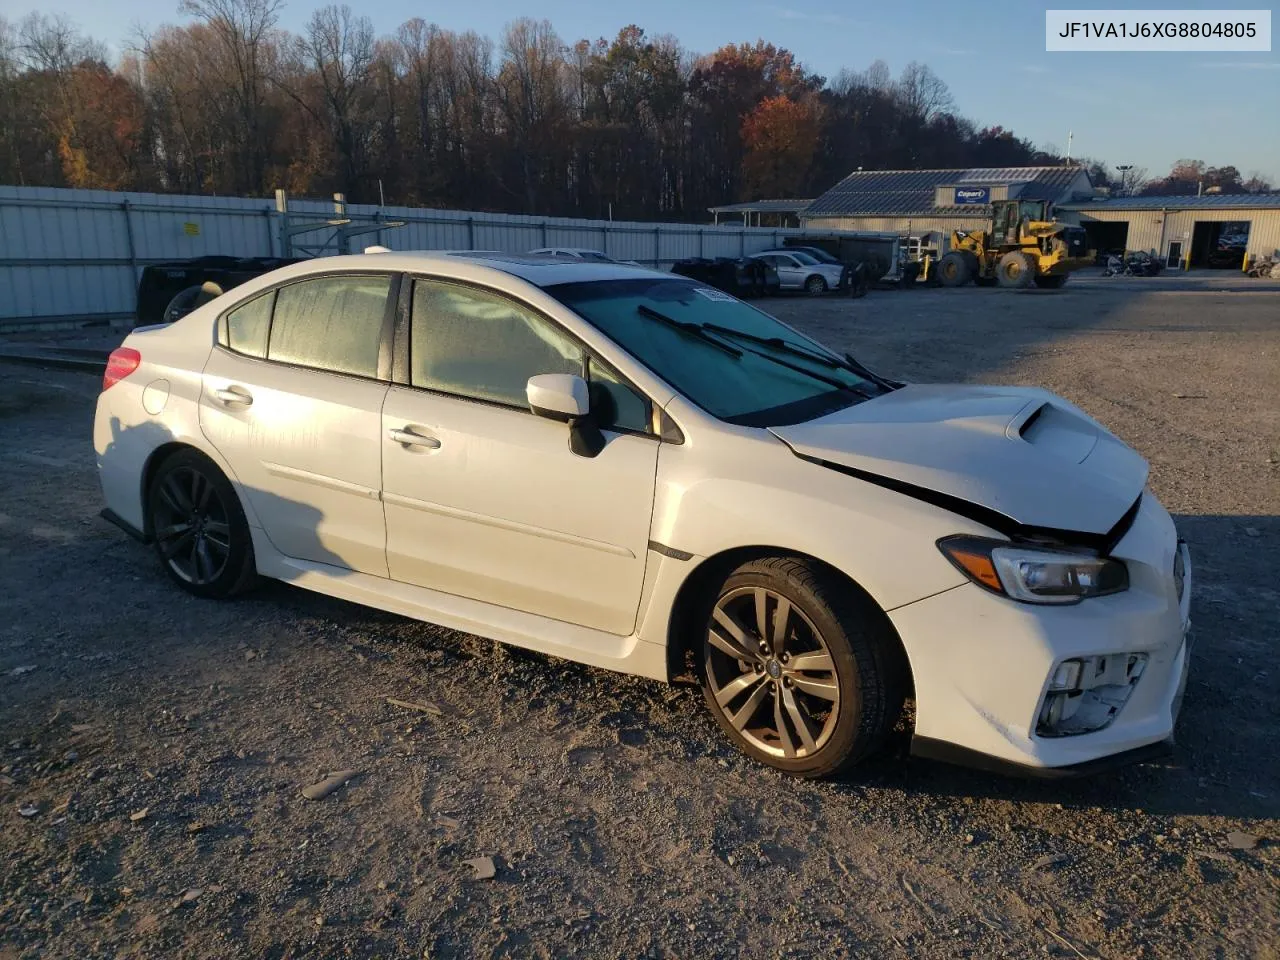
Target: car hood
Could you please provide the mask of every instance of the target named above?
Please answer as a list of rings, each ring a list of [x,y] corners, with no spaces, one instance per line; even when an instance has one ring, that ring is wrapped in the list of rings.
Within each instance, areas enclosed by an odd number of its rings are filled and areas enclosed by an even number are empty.
[[[1144,459],[1076,406],[1046,391],[1030,388],[947,385],[910,385],[806,423],[769,428],[798,455],[889,485],[925,500],[927,493],[942,495],[940,502],[960,512],[969,504],[985,519],[1004,520],[1002,527],[1028,527],[1104,536],[1125,516],[1145,487],[1149,467]]]

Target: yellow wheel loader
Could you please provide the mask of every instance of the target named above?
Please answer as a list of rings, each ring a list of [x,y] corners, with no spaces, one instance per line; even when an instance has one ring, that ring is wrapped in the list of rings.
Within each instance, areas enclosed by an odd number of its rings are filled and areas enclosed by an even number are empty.
[[[1071,272],[1093,264],[1084,228],[1059,222],[1052,215],[1052,205],[1046,200],[1001,200],[991,202],[993,216],[990,229],[971,232],[959,230],[952,232],[949,250],[938,263],[935,274],[940,285],[948,287],[962,286],[972,280],[977,284],[1019,288],[1031,287],[1058,288],[1065,284]]]

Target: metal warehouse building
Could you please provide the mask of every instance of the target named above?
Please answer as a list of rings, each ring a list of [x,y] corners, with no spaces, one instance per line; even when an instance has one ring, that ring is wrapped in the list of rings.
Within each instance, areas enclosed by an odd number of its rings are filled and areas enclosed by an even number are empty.
[[[1064,219],[1076,219],[1087,230],[1091,247],[1100,250],[1142,250],[1154,253],[1171,269],[1188,269],[1200,267],[1239,267],[1242,253],[1252,259],[1273,254],[1280,248],[1280,194],[1207,194],[1199,196],[1152,196],[1092,200],[1065,204],[1062,214]]]
[[[955,229],[975,230],[990,225],[991,201],[1009,199],[1051,200],[1055,205],[1093,198],[1095,190],[1085,168],[1074,165],[1057,166],[853,172],[802,210],[799,215],[807,229],[869,231],[916,235],[937,232],[948,235]]]

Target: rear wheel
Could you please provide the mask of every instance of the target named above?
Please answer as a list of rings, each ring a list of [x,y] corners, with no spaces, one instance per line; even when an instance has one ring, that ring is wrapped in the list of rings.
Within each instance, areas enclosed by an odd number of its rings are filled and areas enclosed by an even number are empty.
[[[953,251],[948,253],[939,261],[937,269],[937,280],[943,287],[955,287],[964,285],[970,278],[970,272],[968,260],[959,252]]]
[[[1066,284],[1069,274],[1060,275],[1040,276],[1035,278],[1035,284],[1038,288],[1047,289],[1058,289]]]
[[[1033,264],[1028,256],[1018,251],[1011,251],[1002,256],[997,266],[996,275],[1000,286],[1008,288],[1026,288],[1031,286],[1036,271]]]
[[[901,711],[905,670],[884,614],[867,598],[850,590],[815,563],[794,558],[768,558],[741,565],[723,583],[707,608],[700,661],[703,695],[716,721],[742,752],[771,767],[800,777],[829,776],[877,749],[892,728]]]
[[[806,280],[804,288],[807,293],[812,296],[820,295],[826,292],[828,288],[824,278],[817,275],[813,275]]]
[[[250,532],[236,492],[219,468],[207,457],[192,448],[172,454],[159,466],[151,484],[148,500],[149,526],[157,553],[170,576],[186,590],[201,597],[224,598],[247,589],[257,576]]]

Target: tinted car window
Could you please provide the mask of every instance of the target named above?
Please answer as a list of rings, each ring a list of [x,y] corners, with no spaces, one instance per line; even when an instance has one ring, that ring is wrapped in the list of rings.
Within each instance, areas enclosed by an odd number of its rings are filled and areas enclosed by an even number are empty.
[[[648,432],[650,428],[649,404],[646,398],[638,392],[611,369],[593,358],[588,366],[592,410],[600,427],[636,432]]]
[[[225,319],[225,334],[224,345],[237,352],[262,359],[267,356],[267,344],[275,293],[271,291],[240,306],[228,313]]]
[[[416,386],[471,398],[527,408],[526,384],[531,376],[549,373],[583,374],[583,352],[576,342],[540,316],[501,294],[444,281],[420,280],[414,283],[411,323],[411,383]]]
[[[379,344],[391,280],[389,276],[353,276],[322,277],[290,284],[278,289],[269,340],[268,359],[367,377],[377,377]]]

